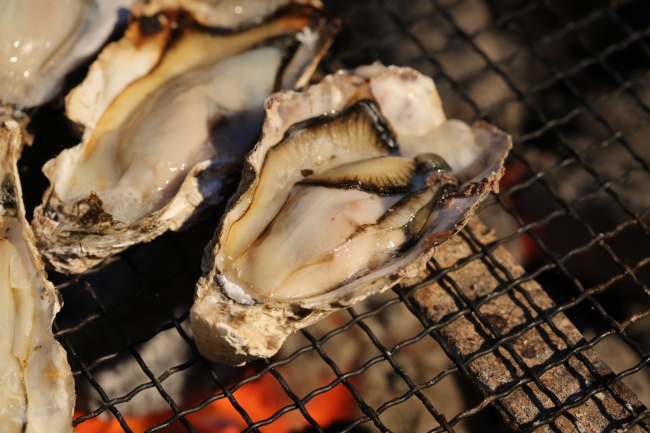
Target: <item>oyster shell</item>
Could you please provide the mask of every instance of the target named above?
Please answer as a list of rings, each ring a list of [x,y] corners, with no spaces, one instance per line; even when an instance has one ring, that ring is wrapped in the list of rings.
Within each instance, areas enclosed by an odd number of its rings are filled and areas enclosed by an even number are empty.
[[[472,126],[457,120],[446,120],[433,80],[411,69],[374,65],[332,75],[302,93],[280,92],[267,99],[263,137],[248,157],[241,183],[226,212],[202,263],[204,275],[199,281],[190,317],[199,351],[213,361],[236,364],[274,355],[290,333],[313,323],[325,316],[398,284],[404,278],[416,276],[437,249],[464,226],[480,202],[490,191],[498,191],[498,182],[503,173],[503,162],[511,146],[510,136],[482,121]]]
[[[3,0],[0,4],[0,101],[29,107],[40,105],[49,100],[61,89],[65,75],[99,49],[109,36],[118,21],[118,12],[120,8],[129,8],[134,0],[73,0],[63,1],[41,0]]]
[[[46,277],[43,266],[34,244],[33,235],[26,220],[16,162],[22,142],[19,124],[12,119],[0,124],[0,164],[2,179],[0,194],[0,324],[0,366],[0,431],[10,433],[52,433],[72,432],[72,415],[74,404],[74,383],[65,352],[55,340],[52,333],[52,322],[61,305],[58,293]]]
[[[133,20],[122,40],[108,46],[91,67],[87,79],[67,96],[68,117],[86,126],[82,144],[64,151],[42,169],[52,183],[35,213],[33,225],[38,241],[37,245],[47,262],[59,272],[79,273],[133,244],[151,240],[169,229],[176,230],[189,225],[204,209],[221,201],[220,191],[229,174],[239,166],[259,135],[263,121],[263,100],[276,88],[288,88],[306,83],[338,29],[338,22],[328,18],[323,10],[311,5],[289,5],[258,24],[232,30],[202,26],[184,10],[164,10],[154,16],[143,15]]]

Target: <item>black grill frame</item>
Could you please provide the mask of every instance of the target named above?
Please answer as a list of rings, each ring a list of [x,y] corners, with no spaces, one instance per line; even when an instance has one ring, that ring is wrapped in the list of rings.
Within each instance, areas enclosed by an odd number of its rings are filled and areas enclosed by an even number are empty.
[[[395,8],[400,3],[387,0],[364,0],[351,4],[333,0],[325,3],[344,21],[343,34],[323,63],[322,71],[329,74],[342,66],[353,67],[374,59],[385,60],[386,54],[377,50],[379,40],[361,35],[347,18],[367,7],[374,7],[422,52],[411,64],[428,63],[436,72],[434,79],[442,79],[475,113],[465,121],[488,119],[513,102],[523,103],[533,115],[537,128],[531,128],[515,139],[510,159],[522,164],[531,175],[500,194],[489,205],[502,207],[519,224],[517,231],[488,244],[482,244],[471,230],[464,230],[460,236],[475,248],[475,252],[452,269],[441,269],[434,258],[430,264],[433,274],[425,283],[438,282],[447,286],[462,300],[464,307],[443,322],[432,323],[413,302],[412,295],[421,285],[394,289],[395,296],[375,310],[360,314],[350,307],[350,321],[318,339],[308,329],[301,331],[310,344],[285,359],[267,360],[255,374],[229,386],[200,354],[181,325],[188,320],[189,311],[177,316],[156,289],[182,273],[200,277],[199,261],[187,255],[179,244],[180,234],[166,234],[165,241],[183,257],[182,267],[154,284],[132,258],[132,249],[117,258],[140,278],[141,288],[110,307],[86,276],[65,277],[52,275],[65,299],[73,285],[82,288],[99,310],[70,326],[54,325],[55,335],[68,352],[77,376],[85,377],[105,402],[102,406],[75,419],[76,426],[109,410],[127,433],[131,431],[116,405],[127,402],[143,390],[155,387],[176,415],[165,422],[151,427],[146,432],[159,431],[178,421],[190,432],[196,431],[184,416],[199,411],[215,400],[228,399],[248,424],[247,433],[271,424],[288,411],[299,410],[317,432],[325,431],[309,414],[305,404],[314,397],[342,384],[352,393],[364,415],[340,430],[346,432],[369,422],[381,431],[389,431],[378,415],[415,395],[440,425],[434,432],[451,432],[459,422],[478,413],[528,383],[534,382],[555,404],[553,415],[525,428],[531,431],[562,416],[576,422],[567,410],[580,405],[602,390],[611,390],[612,385],[648,366],[650,355],[625,329],[650,314],[650,310],[644,310],[619,323],[594,296],[605,291],[623,278],[630,281],[650,301],[649,284],[636,274],[650,263],[650,256],[634,264],[626,263],[608,242],[628,227],[637,226],[650,237],[649,209],[639,212],[629,207],[616,188],[641,172],[650,174],[650,164],[625,138],[650,124],[650,108],[634,88],[650,79],[650,70],[627,78],[607,61],[609,56],[635,45],[650,58],[650,19],[645,28],[636,29],[618,13],[623,8],[637,7],[639,0],[622,0],[614,2],[587,1],[591,12],[579,19],[567,18],[552,0],[529,1],[500,14],[494,12],[499,6],[492,4],[494,18],[490,24],[469,35],[456,22],[450,10],[469,0],[444,1],[426,0],[453,31],[451,40],[440,50],[429,52]],[[474,360],[501,347],[507,349],[527,375],[499,394],[484,395],[481,403],[459,414],[441,414],[422,392],[451,374],[460,373],[472,381],[474,377],[467,367]],[[600,378],[598,385],[578,400],[563,403],[539,381],[542,374],[591,348],[612,334],[619,336],[642,359],[636,365],[610,377],[600,377],[594,369],[591,374]],[[252,420],[232,394],[242,386],[258,379],[267,372],[273,375],[294,403],[265,420]],[[432,336],[456,364],[425,383],[415,383],[394,358],[394,353],[427,337]],[[377,362],[389,363],[410,389],[407,393],[376,408],[369,407],[348,379],[359,375]],[[316,351],[337,376],[337,380],[299,399],[275,367],[287,364],[307,351]],[[547,324],[572,349],[539,370],[531,370],[508,343],[543,323]],[[143,360],[135,346],[168,329],[175,329],[194,351],[191,359],[157,377]],[[502,336],[478,310],[486,301],[512,291],[523,294],[539,316],[515,332]],[[397,303],[403,303],[422,323],[424,331],[392,348],[385,347],[363,320]],[[323,347],[323,343],[353,326],[361,327],[381,353],[354,371],[342,372]],[[95,379],[93,372],[100,364],[122,352],[130,353],[150,380],[122,396],[109,397]],[[164,383],[170,376],[197,363],[203,364],[220,391],[194,407],[182,409],[165,390]],[[458,357],[440,335],[439,330],[464,315],[474,315],[494,336],[493,344],[465,359]],[[449,273],[479,259],[507,276],[501,287],[490,296],[475,302],[463,295]],[[87,363],[69,336],[100,318],[107,320],[113,331],[122,341],[122,348],[112,355]],[[142,339],[130,339],[113,313],[116,309],[145,295],[153,297],[153,304],[166,318],[166,322],[153,328]],[[547,261],[518,278],[513,277],[493,255],[495,249],[521,237],[528,236],[547,257]],[[588,287],[567,268],[564,262],[592,248],[599,248],[621,269],[619,274],[594,287]],[[554,323],[554,316],[588,304],[608,327],[593,338],[578,345],[572,344]],[[571,217],[589,233],[590,241],[562,255],[553,252],[535,230],[563,216]],[[552,312],[541,309],[520,284],[538,278],[549,272],[559,273],[570,283],[573,299],[559,304]],[[607,232],[596,231],[575,207],[602,193],[611,197],[629,218]],[[571,164],[577,164],[593,177],[599,186],[571,203],[559,196],[547,179]],[[510,197],[534,184],[542,185],[560,208],[538,220],[526,221],[509,202]],[[484,110],[464,92],[464,84],[488,72],[497,74],[515,96]],[[609,137],[578,153],[567,141],[560,128],[582,113],[588,113],[607,130]],[[454,80],[437,58],[438,54],[459,41],[472,49],[487,66],[463,80]],[[637,165],[619,177],[609,180],[588,162],[589,155],[615,142],[623,146]],[[476,37],[490,30],[509,28],[523,37],[524,48],[496,63],[475,42]],[[616,129],[594,106],[622,94],[630,96],[646,115],[623,130]],[[533,55],[553,72],[551,77],[524,90],[520,89],[504,67],[524,55]],[[556,166],[537,172],[520,150],[523,145],[550,133],[559,153],[566,156]],[[571,35],[589,56],[568,69],[561,70],[542,53],[543,46]],[[579,105],[559,118],[551,118],[531,100],[534,95],[560,83]],[[597,66],[616,83],[615,88],[591,99],[583,94],[572,80],[588,67]],[[627,37],[600,50],[596,50],[582,31],[597,20],[605,18],[618,25]],[[535,42],[530,39],[517,21],[540,10],[555,16],[561,27]],[[650,416],[648,408],[640,413],[628,408],[627,429],[636,425],[649,432],[645,422]]]

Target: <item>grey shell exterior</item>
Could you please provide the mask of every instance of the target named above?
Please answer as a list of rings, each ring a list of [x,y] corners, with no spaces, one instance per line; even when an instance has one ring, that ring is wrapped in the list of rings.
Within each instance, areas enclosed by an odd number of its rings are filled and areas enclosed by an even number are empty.
[[[510,136],[483,121],[471,126],[478,142],[482,143],[484,150],[475,163],[458,176],[462,182],[457,193],[451,195],[445,203],[445,212],[440,212],[413,248],[403,257],[377,271],[323,295],[292,301],[271,301],[262,303],[243,298],[229,287],[217,264],[221,237],[225,226],[236,218],[238,207],[246,207],[247,195],[254,186],[256,176],[262,166],[265,153],[276,144],[291,124],[298,123],[290,118],[302,105],[314,117],[326,112],[338,111],[361,99],[375,99],[399,139],[400,132],[408,129],[409,124],[399,125],[395,117],[388,116],[390,102],[380,96],[380,85],[393,81],[398,86],[418,86],[426,89],[426,101],[434,107],[427,121],[445,122],[440,101],[432,81],[409,68],[385,67],[377,64],[350,72],[341,72],[325,77],[322,83],[313,86],[303,93],[281,92],[267,99],[264,135],[254,150],[249,155],[242,179],[237,192],[230,200],[223,220],[205,254],[202,267],[205,275],[198,281],[194,305],[190,314],[194,336],[201,354],[214,361],[235,365],[241,365],[254,359],[271,357],[279,350],[288,335],[321,319],[335,311],[346,308],[370,296],[387,290],[407,278],[414,278],[439,248],[461,230],[474,213],[480,201],[492,191],[498,192],[498,183],[504,172],[504,161],[512,145]]]

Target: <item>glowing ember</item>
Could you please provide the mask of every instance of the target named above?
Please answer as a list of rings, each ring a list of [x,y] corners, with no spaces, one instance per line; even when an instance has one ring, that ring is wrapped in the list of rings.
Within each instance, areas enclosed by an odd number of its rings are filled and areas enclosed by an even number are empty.
[[[234,397],[254,422],[270,417],[284,407],[294,403],[284,391],[278,382],[271,374],[267,373],[259,379],[243,386],[234,393]],[[306,406],[308,413],[325,429],[336,421],[351,420],[359,416],[359,409],[352,395],[343,385],[339,384],[331,390],[315,397]],[[224,398],[212,403],[200,411],[186,417],[198,433],[237,433],[247,428],[247,424],[228,399]],[[283,415],[274,422],[258,429],[264,433],[287,433],[299,431],[311,426],[297,409]],[[82,423],[75,428],[75,433],[123,433],[123,429],[115,418],[108,420],[93,418]],[[126,422],[134,433],[142,432],[155,425],[164,422],[174,415],[171,411],[167,413],[137,417],[125,417]],[[179,421],[162,431],[166,433],[184,433],[188,431]],[[200,402],[192,402],[184,407],[192,407]],[[75,418],[83,414],[76,412]],[[324,381],[321,386],[326,386],[328,382]]]

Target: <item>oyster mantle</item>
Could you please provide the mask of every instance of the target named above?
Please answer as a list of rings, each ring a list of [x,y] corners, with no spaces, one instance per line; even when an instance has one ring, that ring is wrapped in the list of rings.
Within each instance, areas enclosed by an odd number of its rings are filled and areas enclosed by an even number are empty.
[[[248,157],[241,182],[203,259],[203,271],[190,315],[197,345],[202,354],[211,360],[236,365],[275,354],[289,334],[353,304],[417,275],[436,251],[466,224],[481,200],[491,191],[498,192],[498,184],[511,143],[510,136],[483,121],[470,126],[460,121],[446,119],[433,81],[412,69],[376,64],[347,72],[337,72],[303,92],[279,92],[265,102],[266,116],[262,138]],[[316,222],[300,220],[300,215],[307,215]]]

